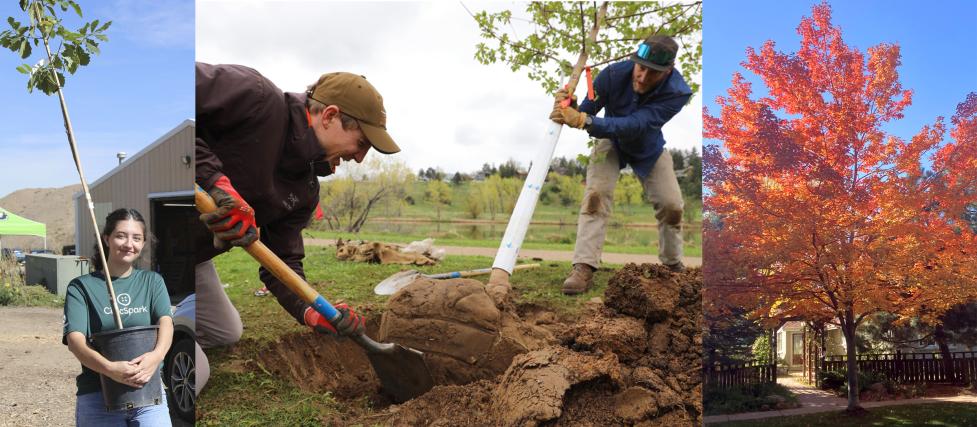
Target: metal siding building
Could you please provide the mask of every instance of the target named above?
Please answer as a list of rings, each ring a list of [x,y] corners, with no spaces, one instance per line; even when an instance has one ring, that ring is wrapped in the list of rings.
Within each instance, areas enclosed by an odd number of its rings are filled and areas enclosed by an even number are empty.
[[[194,152],[195,124],[193,120],[186,120],[172,130],[120,164],[106,174],[90,184],[90,188],[99,230],[104,226],[105,217],[116,208],[134,208],[142,214],[154,236],[167,231],[156,229],[153,216],[156,202],[166,200],[192,200],[194,177]],[[74,195],[76,216],[75,241],[78,254],[91,258],[98,256],[93,248],[96,241],[84,195],[80,192]],[[138,263],[139,268],[149,269],[153,258],[151,245],[147,245]]]

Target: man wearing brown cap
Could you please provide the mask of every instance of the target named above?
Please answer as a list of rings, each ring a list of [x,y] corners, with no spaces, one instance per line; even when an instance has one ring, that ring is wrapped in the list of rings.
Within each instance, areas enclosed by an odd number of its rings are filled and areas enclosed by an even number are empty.
[[[641,181],[645,196],[655,208],[659,234],[659,260],[673,271],[683,271],[681,225],[684,204],[669,152],[663,148],[665,143],[661,129],[690,99],[692,92],[682,76],[673,68],[678,46],[669,36],[649,36],[628,60],[612,64],[598,74],[594,81],[595,100],[585,99],[578,109],[573,106],[561,107],[560,103],[569,95],[565,90],[558,91],[551,119],[559,123],[585,130],[599,141],[591,153],[591,160],[587,168],[586,188],[579,216],[572,272],[563,284],[563,292],[567,294],[582,293],[592,286],[594,270],[599,266],[607,224],[613,203],[613,192],[621,170],[629,165]],[[602,117],[595,116],[602,108],[606,114]]]
[[[197,342],[204,348],[232,344],[240,338],[242,331],[240,317],[224,292],[211,259],[233,246],[245,246],[259,239],[303,279],[304,246],[301,232],[308,224],[319,202],[319,176],[331,175],[341,160],[361,162],[371,148],[385,154],[393,154],[400,150],[386,131],[386,115],[381,95],[363,76],[347,73],[325,73],[303,93],[284,93],[254,69],[237,65],[215,65],[196,63],[196,183],[210,194],[218,206],[218,211],[200,216],[212,233],[197,244],[196,295],[197,300],[196,319]],[[365,320],[345,304],[335,305],[342,317],[332,325],[264,268],[259,268],[260,279],[284,309],[300,323],[318,332],[334,335],[356,334],[363,330]],[[203,387],[198,371],[198,390]]]

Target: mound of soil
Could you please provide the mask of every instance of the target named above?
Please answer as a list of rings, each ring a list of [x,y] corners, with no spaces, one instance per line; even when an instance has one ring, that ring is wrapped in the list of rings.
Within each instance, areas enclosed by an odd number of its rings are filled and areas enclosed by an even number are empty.
[[[560,336],[561,345],[551,345],[516,357],[498,382],[480,381],[462,386],[438,386],[423,396],[371,417],[370,422],[377,422],[378,415],[386,425],[474,426],[480,425],[531,426],[542,425],[590,425],[685,426],[701,424],[701,305],[700,301],[701,271],[696,269],[676,275],[659,266],[628,264],[610,280],[605,296],[607,303],[591,306],[580,318],[585,319],[571,326]]]
[[[516,355],[541,347],[554,340],[549,332],[522,321],[511,307],[498,308],[481,282],[469,279],[436,280],[420,278],[391,296],[383,315],[378,336],[380,342],[395,342],[424,352],[426,360],[436,384],[464,384],[497,376],[506,370]]]

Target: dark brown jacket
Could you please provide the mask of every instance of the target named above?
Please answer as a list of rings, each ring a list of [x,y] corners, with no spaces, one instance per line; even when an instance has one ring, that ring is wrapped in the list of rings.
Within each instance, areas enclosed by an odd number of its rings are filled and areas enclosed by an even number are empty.
[[[225,174],[243,198],[254,208],[261,241],[304,279],[303,265],[304,249],[301,232],[307,225],[318,203],[319,185],[316,173],[329,169],[319,162],[325,155],[308,123],[304,94],[284,93],[270,81],[251,68],[237,65],[215,65],[196,63],[196,183],[206,190]],[[301,323],[306,304],[266,270],[259,268],[260,278],[287,311]],[[212,244],[212,236],[198,238],[197,259],[202,262],[219,254]]]

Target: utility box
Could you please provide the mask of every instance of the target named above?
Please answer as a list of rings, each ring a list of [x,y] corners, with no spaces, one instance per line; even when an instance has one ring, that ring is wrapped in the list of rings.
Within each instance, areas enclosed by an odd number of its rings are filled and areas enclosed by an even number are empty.
[[[72,279],[89,273],[89,260],[80,256],[44,254],[28,254],[26,258],[26,284],[30,285],[37,284],[43,285],[51,292],[63,297],[65,296],[67,287]]]

